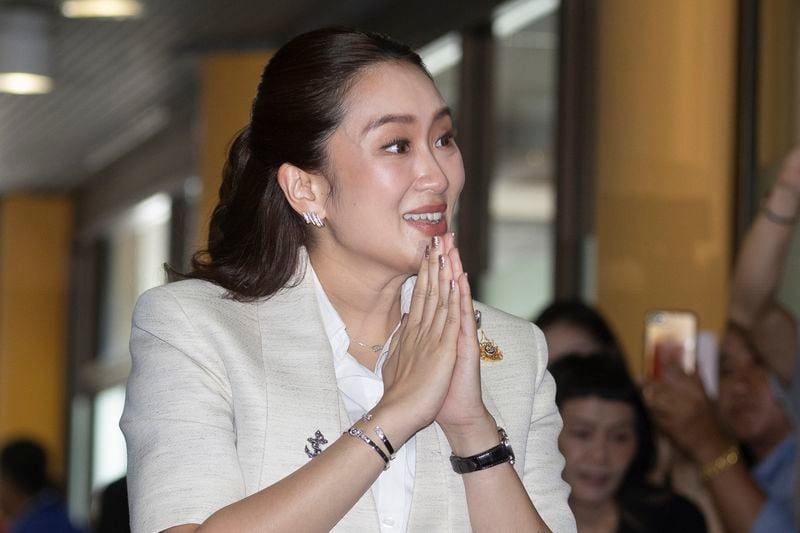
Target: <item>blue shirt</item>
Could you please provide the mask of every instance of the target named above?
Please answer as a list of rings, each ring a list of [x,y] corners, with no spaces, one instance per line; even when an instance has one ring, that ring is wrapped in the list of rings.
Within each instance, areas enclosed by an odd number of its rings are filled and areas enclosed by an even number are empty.
[[[793,517],[793,499],[796,462],[797,442],[795,436],[791,436],[786,439],[762,461],[755,466],[752,472],[758,486],[764,492],[766,499],[751,530],[754,533],[791,533],[795,531]]]
[[[63,502],[53,493],[46,491],[34,498],[24,513],[11,525],[10,533],[80,533],[78,529],[74,528],[70,522]]]

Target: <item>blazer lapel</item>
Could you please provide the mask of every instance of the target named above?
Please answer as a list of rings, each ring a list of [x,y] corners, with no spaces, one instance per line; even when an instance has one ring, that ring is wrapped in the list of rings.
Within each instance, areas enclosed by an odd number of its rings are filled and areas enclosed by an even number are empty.
[[[322,323],[312,278],[307,273],[297,286],[283,290],[259,304],[259,322],[265,371],[267,415],[261,481],[262,488],[271,485],[303,466],[310,460],[305,450],[307,446],[313,453],[313,445],[306,439],[313,438],[318,430],[328,442],[321,446],[322,451],[341,436],[343,430],[349,428],[350,423],[338,390],[331,348]],[[378,526],[376,509],[371,491],[367,492],[336,527],[337,531],[375,530]]]

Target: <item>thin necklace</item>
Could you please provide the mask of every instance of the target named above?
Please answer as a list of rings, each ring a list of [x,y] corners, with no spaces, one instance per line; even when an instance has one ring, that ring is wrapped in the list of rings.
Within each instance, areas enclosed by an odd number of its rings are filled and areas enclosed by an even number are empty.
[[[375,353],[378,353],[382,351],[383,345],[380,344],[368,345],[362,342],[352,338],[350,340],[356,344],[371,351]]]

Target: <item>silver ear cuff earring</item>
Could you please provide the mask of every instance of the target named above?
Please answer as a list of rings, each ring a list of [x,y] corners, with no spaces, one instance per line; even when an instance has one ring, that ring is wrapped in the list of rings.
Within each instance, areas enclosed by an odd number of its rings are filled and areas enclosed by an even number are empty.
[[[314,211],[310,211],[303,214],[304,221],[308,224],[312,224],[317,227],[320,228],[324,227],[325,224],[323,219]]]

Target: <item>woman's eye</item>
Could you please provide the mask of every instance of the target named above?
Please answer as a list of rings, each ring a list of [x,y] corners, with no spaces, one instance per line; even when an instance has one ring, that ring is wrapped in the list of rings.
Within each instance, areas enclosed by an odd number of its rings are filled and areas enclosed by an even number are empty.
[[[612,438],[614,442],[619,443],[626,443],[632,440],[634,436],[630,433],[624,432],[626,433],[619,433],[613,436]]]
[[[394,140],[387,144],[382,147],[383,150],[394,154],[400,154],[405,153],[409,151],[410,144],[407,140],[397,139],[399,140]]]
[[[590,438],[591,438],[591,432],[586,430],[572,430],[570,433],[572,437],[581,440],[586,440]]]
[[[449,146],[453,143],[454,138],[454,134],[451,132],[449,132],[436,140],[435,145],[437,148],[441,148]]]

